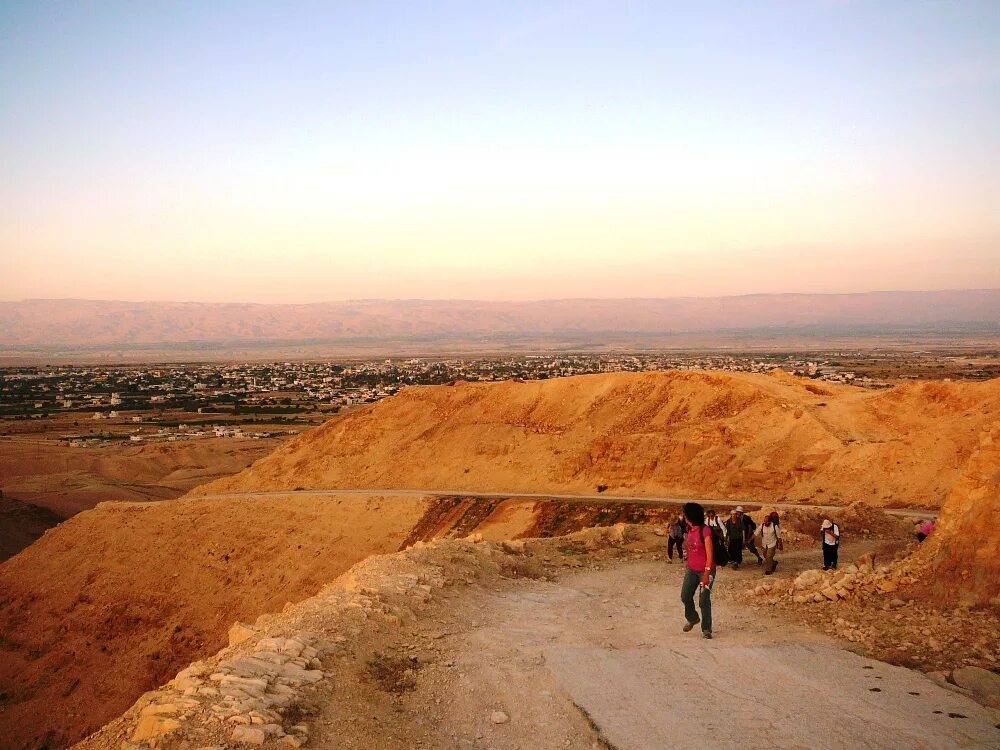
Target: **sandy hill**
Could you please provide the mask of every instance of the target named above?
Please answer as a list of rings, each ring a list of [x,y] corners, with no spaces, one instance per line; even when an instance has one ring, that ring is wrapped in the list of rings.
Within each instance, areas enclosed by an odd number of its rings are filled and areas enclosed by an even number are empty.
[[[458,383],[451,387],[413,387],[367,408],[338,417],[291,440],[243,472],[194,489],[195,494],[314,488],[412,488],[474,491],[591,493],[605,485],[607,493],[844,503],[860,500],[883,506],[939,508],[977,446],[982,431],[1000,415],[1000,381],[912,383],[881,392],[822,383],[778,373],[770,375],[690,371],[598,375],[528,382]]]

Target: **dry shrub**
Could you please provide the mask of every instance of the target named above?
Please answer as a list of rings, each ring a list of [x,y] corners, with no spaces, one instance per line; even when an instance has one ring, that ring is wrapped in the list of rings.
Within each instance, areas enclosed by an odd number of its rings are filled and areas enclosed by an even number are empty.
[[[416,674],[420,666],[419,661],[414,657],[405,657],[400,655],[376,653],[367,661],[367,672],[383,691],[394,693],[400,693],[412,690],[416,687]]]

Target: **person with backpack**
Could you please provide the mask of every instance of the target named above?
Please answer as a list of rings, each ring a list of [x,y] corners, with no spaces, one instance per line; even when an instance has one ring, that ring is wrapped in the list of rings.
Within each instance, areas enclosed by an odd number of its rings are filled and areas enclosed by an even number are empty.
[[[778,515],[776,511],[766,516],[758,529],[757,534],[764,551],[764,575],[772,575],[777,567],[776,552],[783,548],[780,532]]]
[[[704,509],[699,503],[688,502],[683,507],[684,516],[690,527],[686,539],[688,554],[687,563],[681,589],[681,599],[683,603],[686,623],[683,628],[683,632],[690,632],[700,621],[703,638],[712,639],[712,622],[711,591],[716,575],[713,535],[712,530],[705,523]],[[695,607],[694,596],[698,592],[698,606],[701,613],[700,617]]]
[[[724,541],[726,536],[726,528],[722,520],[718,517],[715,509],[711,508],[706,511],[706,525],[710,527],[716,535],[721,534]]]
[[[684,557],[684,540],[688,530],[688,526],[684,518],[683,514],[679,514],[670,525],[668,531],[668,562],[673,563],[673,553],[675,546],[678,553],[678,558],[683,561]]]
[[[838,564],[838,555],[840,539],[840,530],[838,525],[826,518],[822,523],[821,528],[821,537],[823,552],[823,557],[824,565],[823,570],[836,569]]]
[[[730,510],[730,516],[726,523],[726,529],[728,541],[728,546],[729,560],[734,570],[739,568],[742,563],[742,555],[744,544],[744,529],[743,524],[737,509]]]
[[[763,559],[757,549],[755,542],[755,533],[757,526],[756,522],[745,512],[742,506],[737,506],[736,511],[739,515],[744,528],[744,547],[752,553],[757,559],[758,566],[763,565]]]

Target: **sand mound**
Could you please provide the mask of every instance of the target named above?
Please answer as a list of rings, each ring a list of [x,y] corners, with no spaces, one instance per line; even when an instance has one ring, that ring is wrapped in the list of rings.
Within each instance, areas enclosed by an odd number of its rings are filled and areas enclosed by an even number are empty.
[[[1000,414],[1000,381],[907,385],[882,393],[785,376],[705,372],[658,372],[585,376],[532,382],[458,383],[453,386],[413,387],[367,408],[338,417],[290,441],[239,474],[196,488],[195,494],[316,487],[410,488],[500,491],[593,493],[600,484],[611,494],[647,494],[848,504],[859,499],[878,506],[939,506],[975,448],[979,432]]]

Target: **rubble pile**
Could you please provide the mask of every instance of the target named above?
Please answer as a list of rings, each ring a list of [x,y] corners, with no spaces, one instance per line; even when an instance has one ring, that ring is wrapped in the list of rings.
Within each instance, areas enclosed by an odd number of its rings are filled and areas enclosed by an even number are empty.
[[[764,597],[776,601],[781,598],[788,599],[797,604],[833,602],[852,599],[881,599],[888,609],[905,606],[905,601],[894,596],[900,589],[922,581],[929,571],[929,565],[908,559],[897,560],[890,564],[876,566],[874,555],[869,553],[843,568],[825,571],[817,569],[807,570],[793,579],[781,579],[762,583],[747,592],[749,596]]]

